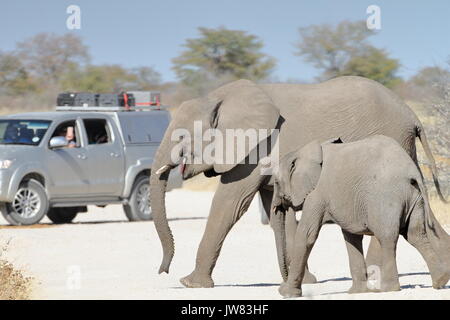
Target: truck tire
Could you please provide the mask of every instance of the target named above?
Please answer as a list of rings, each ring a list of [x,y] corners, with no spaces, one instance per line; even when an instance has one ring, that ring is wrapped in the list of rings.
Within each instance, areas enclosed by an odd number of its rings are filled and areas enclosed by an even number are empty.
[[[135,180],[128,203],[123,205],[124,212],[127,217],[129,221],[145,221],[152,220],[150,201],[150,196],[149,191],[150,189],[149,176],[145,175],[141,175]]]
[[[49,205],[45,189],[39,181],[32,179],[21,182],[12,202],[3,204],[1,211],[4,218],[12,225],[32,225],[38,223],[47,213]]]
[[[51,208],[48,210],[47,217],[55,224],[60,224],[71,223],[73,220],[77,215],[79,211],[79,207],[54,207],[56,208]]]

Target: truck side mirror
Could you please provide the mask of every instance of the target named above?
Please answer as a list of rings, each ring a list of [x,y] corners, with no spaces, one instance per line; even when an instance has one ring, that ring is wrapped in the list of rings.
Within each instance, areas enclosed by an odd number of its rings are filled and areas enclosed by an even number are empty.
[[[68,142],[65,137],[60,136],[56,136],[52,138],[51,138],[49,142],[49,146],[51,149],[58,148],[66,147],[68,146]]]

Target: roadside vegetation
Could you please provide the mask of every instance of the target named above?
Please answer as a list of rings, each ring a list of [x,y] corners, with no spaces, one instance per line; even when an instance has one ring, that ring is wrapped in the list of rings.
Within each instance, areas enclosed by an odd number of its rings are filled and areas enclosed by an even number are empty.
[[[31,298],[32,289],[34,278],[24,275],[24,272],[12,264],[7,257],[8,243],[5,243],[1,249],[0,256],[0,300],[26,300]]]

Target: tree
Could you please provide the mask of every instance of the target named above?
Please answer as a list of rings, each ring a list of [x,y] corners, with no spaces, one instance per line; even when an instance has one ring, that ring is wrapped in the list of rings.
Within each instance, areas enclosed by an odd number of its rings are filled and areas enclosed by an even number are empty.
[[[144,66],[145,67],[138,67],[131,70],[131,73],[135,75],[136,79],[136,83],[134,88],[132,89],[135,90],[149,90],[161,84],[161,74],[154,70],[153,68]]]
[[[446,100],[446,96],[448,88],[450,81],[450,70],[437,66],[431,67],[424,67],[414,76],[409,80],[413,85],[427,91],[427,95],[430,95],[439,99]],[[448,64],[450,67],[450,60]]]
[[[38,88],[36,81],[30,77],[28,73],[22,63],[20,59],[16,55],[12,53],[8,53],[0,52],[0,94],[9,95],[14,96],[36,91]]]
[[[98,66],[90,65],[83,69],[73,68],[65,74],[61,82],[62,90],[75,91],[104,92],[111,92],[124,89],[130,82],[135,83],[136,81],[136,77],[132,75],[129,71],[118,65],[102,65]]]
[[[89,65],[82,69],[73,67],[62,77],[61,85],[63,90],[74,91],[107,92],[117,92],[123,90],[145,90],[159,85],[160,74],[149,67],[141,67],[130,70],[124,68],[119,65]]]
[[[371,46],[368,46],[365,51],[360,53],[349,60],[340,71],[336,74],[340,76],[350,75],[363,76],[374,80],[390,88],[394,87],[402,80],[395,75],[400,65],[398,60],[389,58],[385,51]]]
[[[181,55],[173,59],[174,69],[178,77],[186,84],[191,84],[223,77],[232,79],[245,78],[256,80],[267,78],[275,64],[274,59],[259,51],[263,48],[263,42],[259,40],[256,36],[247,34],[246,32],[237,30],[229,30],[223,27],[215,29],[203,28],[199,28],[201,37],[193,39],[187,39],[184,45],[187,49],[181,53]]]
[[[433,153],[436,154],[437,163],[440,173],[440,179],[443,183],[442,187],[444,194],[448,194],[450,190],[450,162],[447,160],[450,159],[450,64],[450,58],[446,65],[427,67],[421,69],[409,82],[412,91],[416,94],[415,98],[422,102],[424,111],[426,115],[421,120],[427,121],[425,128]]]
[[[87,47],[83,44],[81,38],[72,33],[60,36],[49,33],[40,33],[22,42],[17,43],[17,51],[24,65],[29,73],[45,82],[51,82],[55,83],[60,80],[61,76],[66,72],[77,66],[85,64],[89,61],[89,56]]]
[[[446,66],[441,67],[437,66],[423,68],[414,76],[409,81],[414,85],[416,90],[418,89],[422,89],[422,95],[426,102],[430,102],[433,108],[432,111],[442,117],[445,123],[446,134],[442,134],[447,139],[447,143],[450,142],[450,130],[448,130],[448,126],[450,117],[450,59],[449,59]]]
[[[352,57],[360,55],[367,50],[368,44],[367,39],[374,33],[367,28],[365,21],[349,22],[351,21],[342,21],[336,27],[328,24],[314,25],[299,29],[300,37],[300,41],[296,44],[297,50],[295,54],[302,57],[308,62],[312,63],[315,67],[322,70],[322,79],[328,79],[337,76],[345,67]]]
[[[368,43],[368,38],[375,33],[367,28],[365,21],[358,21],[354,22],[344,21],[335,26],[326,24],[320,25],[315,25],[299,29],[301,39],[297,45],[298,50],[296,54],[303,57],[306,61],[311,63],[317,68],[323,71],[319,80],[326,80],[337,76],[348,75],[354,75],[366,77],[379,82],[391,88],[398,84],[402,80],[395,75],[400,65],[398,60],[390,58],[385,50],[374,47]]]

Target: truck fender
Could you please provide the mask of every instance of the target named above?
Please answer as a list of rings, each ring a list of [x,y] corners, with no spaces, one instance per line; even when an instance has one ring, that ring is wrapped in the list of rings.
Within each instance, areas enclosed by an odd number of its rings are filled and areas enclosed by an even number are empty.
[[[12,174],[11,179],[9,183],[8,192],[7,191],[6,201],[9,202],[13,201],[14,196],[18,189],[20,184],[25,176],[29,174],[33,174],[33,173],[41,175],[44,179],[45,183],[45,190],[49,199],[48,188],[48,184],[51,183],[49,176],[39,162],[32,162],[20,167]]]
[[[139,173],[145,170],[151,170],[151,167],[153,160],[152,158],[143,158],[138,160],[136,164],[132,165],[129,167],[125,176],[125,181],[124,188],[122,193],[122,197],[124,198],[128,198],[130,196],[133,185],[136,178]]]

